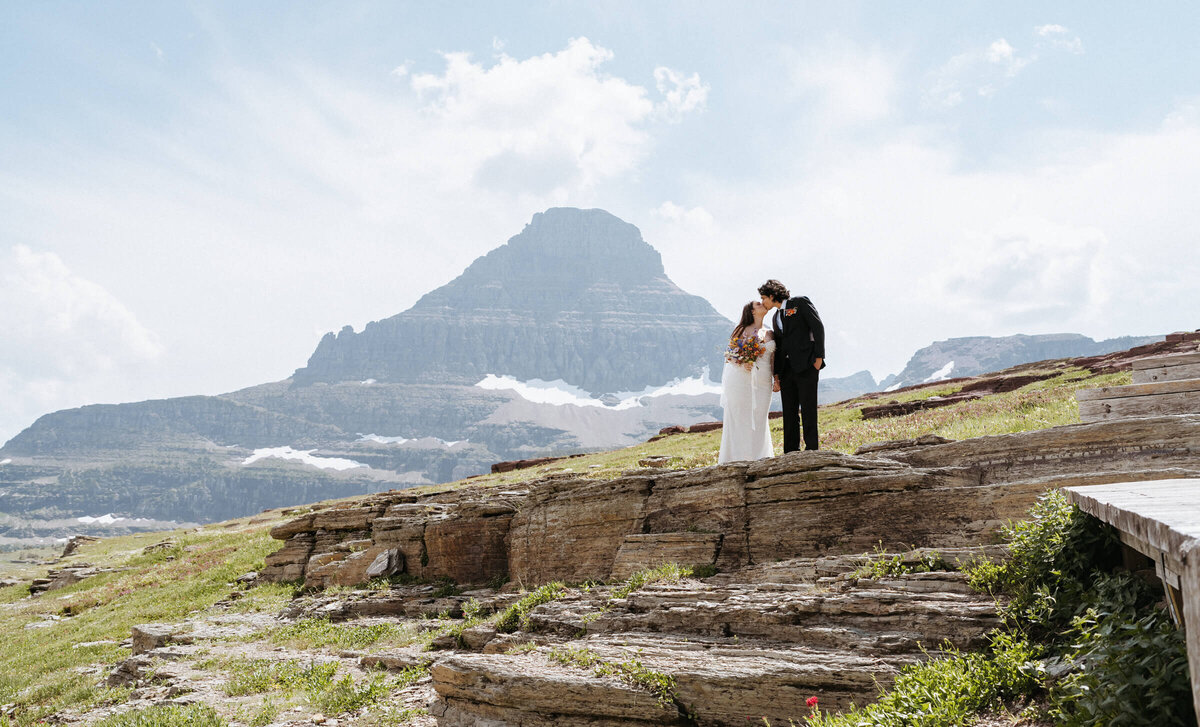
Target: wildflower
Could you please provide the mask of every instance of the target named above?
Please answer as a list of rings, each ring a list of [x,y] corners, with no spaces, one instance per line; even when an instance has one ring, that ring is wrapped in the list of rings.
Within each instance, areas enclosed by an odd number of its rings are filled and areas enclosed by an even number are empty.
[[[818,703],[818,699],[815,695],[806,699],[806,705],[810,707],[816,707]]]

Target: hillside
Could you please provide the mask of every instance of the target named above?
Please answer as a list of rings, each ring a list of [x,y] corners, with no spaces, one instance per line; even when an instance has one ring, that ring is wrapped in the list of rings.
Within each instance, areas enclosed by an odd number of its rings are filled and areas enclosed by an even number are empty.
[[[165,534],[128,536],[87,544],[52,566],[61,589],[30,598],[28,581],[47,569],[20,563],[17,584],[0,589],[0,622],[11,638],[0,644],[0,700],[10,723],[122,723],[120,713],[156,715],[154,724],[474,724],[484,717],[505,723],[564,724],[600,719],[627,724],[733,724],[751,714],[778,723],[807,714],[806,698],[819,695],[821,709],[840,709],[875,697],[874,678],[886,684],[925,658],[954,655],[947,644],[923,655],[918,646],[949,638],[955,649],[1001,655],[982,637],[1004,618],[1003,605],[969,588],[963,562],[1000,556],[989,544],[1006,517],[1019,517],[1045,488],[1120,471],[1121,477],[1200,476],[1194,450],[1200,431],[1196,416],[1077,426],[1073,390],[1128,381],[1128,364],[1146,350],[1081,361],[1056,361],[824,407],[820,414],[832,451],[714,467],[719,431],[678,432],[632,447],[454,483],[286,510]],[[993,392],[878,419],[861,419],[866,407],[945,400],[964,391]],[[1038,705],[1000,700],[986,704],[993,725],[1032,724],[1015,712]],[[265,579],[295,561],[315,593]],[[664,548],[704,568],[651,568],[653,553]],[[162,622],[129,640],[133,625]],[[296,545],[307,539],[307,556],[296,562]],[[613,552],[594,544],[624,539]],[[1039,377],[1008,392],[1004,384]],[[514,549],[498,560],[501,541]],[[264,577],[234,581],[252,570]],[[874,548],[888,555],[868,563]]]

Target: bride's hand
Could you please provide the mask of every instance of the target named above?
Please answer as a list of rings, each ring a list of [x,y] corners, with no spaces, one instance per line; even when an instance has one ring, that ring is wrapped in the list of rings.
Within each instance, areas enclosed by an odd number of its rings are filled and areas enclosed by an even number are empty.
[[[747,362],[742,364],[743,368],[748,372],[752,372],[753,370],[754,364],[749,362]]]
[[[772,392],[780,392],[781,390],[780,381],[778,376],[773,377],[773,381]]]

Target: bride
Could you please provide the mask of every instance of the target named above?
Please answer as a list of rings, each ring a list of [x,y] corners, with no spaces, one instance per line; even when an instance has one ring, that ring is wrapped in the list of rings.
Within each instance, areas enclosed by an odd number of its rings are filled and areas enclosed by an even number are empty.
[[[768,419],[773,383],[773,360],[775,345],[772,332],[761,325],[769,310],[759,301],[752,301],[744,306],[741,318],[730,339],[729,353],[723,370],[721,403],[724,409],[722,437],[718,463],[742,460],[752,460],[772,456],[773,448]],[[754,363],[740,362],[738,352],[751,349],[762,349]]]

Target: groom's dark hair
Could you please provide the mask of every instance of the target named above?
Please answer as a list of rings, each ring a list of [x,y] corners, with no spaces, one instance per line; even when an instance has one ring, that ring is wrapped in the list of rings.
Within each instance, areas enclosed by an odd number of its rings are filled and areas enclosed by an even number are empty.
[[[780,281],[771,279],[758,288],[758,293],[762,296],[768,296],[777,302],[782,303],[786,301],[790,295],[788,290]]]

